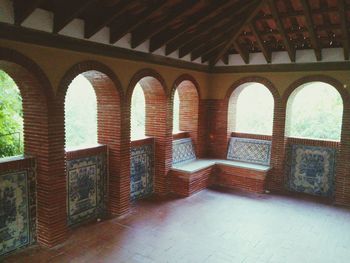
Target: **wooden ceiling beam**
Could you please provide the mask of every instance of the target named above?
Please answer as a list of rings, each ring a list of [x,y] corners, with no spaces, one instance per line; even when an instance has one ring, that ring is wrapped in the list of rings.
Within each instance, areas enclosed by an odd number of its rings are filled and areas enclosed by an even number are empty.
[[[152,5],[143,12],[139,16],[131,18],[128,14],[126,16],[122,24],[118,23],[113,24],[111,25],[110,34],[110,43],[113,44],[128,33],[134,30],[138,27],[148,22],[147,21],[147,20],[164,7],[168,2],[165,0],[156,5]]]
[[[233,44],[236,40],[236,39],[240,34],[243,29],[257,14],[265,3],[266,1],[264,0],[262,1],[256,1],[254,6],[251,8],[249,13],[245,19],[239,21],[239,26],[237,30],[228,35],[228,39],[225,44],[223,48],[219,49],[219,51],[215,57],[210,61],[211,65],[215,65],[222,57],[228,50]]]
[[[44,1],[45,0],[13,0],[14,15],[15,25],[21,25],[24,21],[27,18],[33,13],[35,9],[39,7]]]
[[[167,43],[166,48],[165,54],[168,55],[176,50],[189,44],[194,42],[204,34],[208,33],[208,28],[225,25],[227,17],[235,16],[240,9],[241,3],[237,1],[235,4],[223,12],[219,14],[211,19],[203,23],[197,24],[194,32],[188,32],[188,31],[178,34],[176,38]]]
[[[53,31],[54,33],[58,33],[60,31],[74,19],[76,18],[85,11],[98,1],[99,0],[76,0],[78,1],[73,1],[69,7],[68,9],[65,2],[64,2],[60,5],[54,13],[54,22]]]
[[[295,62],[296,58],[296,53],[295,48],[291,45],[288,34],[287,34],[285,29],[281,18],[280,17],[274,0],[268,0],[269,5],[271,13],[274,18],[276,22],[277,28],[282,37],[285,48],[287,50],[289,57],[292,62]]]
[[[219,28],[219,31],[215,28],[208,32],[208,28],[206,31],[206,35],[207,39],[201,37],[197,37],[193,40],[180,48],[179,53],[179,57],[181,58],[187,54],[191,53],[191,59],[192,61],[196,59],[201,56],[211,52],[211,51],[219,46],[222,46],[223,42],[225,42],[227,35],[231,34],[231,32],[238,30],[237,25],[237,21],[239,21],[248,15],[248,12],[250,12],[249,7],[252,7],[257,3],[253,1],[249,1],[251,2],[242,7],[234,14],[230,15],[231,19]],[[225,30],[220,30],[222,27]],[[208,43],[208,38],[210,40]]]
[[[242,47],[236,40],[233,44],[236,50],[241,57],[245,64],[249,64],[249,53],[247,49],[243,47]]]
[[[177,38],[181,35],[187,32],[189,28],[193,28],[219,14],[219,13],[223,8],[227,8],[231,4],[230,1],[222,0],[217,0],[214,5],[210,5],[202,11],[192,16],[184,23],[178,28],[174,30],[167,28],[164,29],[152,37],[150,41],[150,52],[152,52],[167,44],[169,42]]]
[[[309,4],[308,0],[300,0],[303,7],[304,12],[305,16],[305,20],[309,35],[310,39],[310,41],[314,49],[317,61],[321,61],[322,59],[321,48],[316,36],[314,23],[312,17],[312,13],[311,8]]]
[[[223,58],[222,60],[225,65],[228,65],[229,63],[229,55],[230,54],[226,53]]]
[[[338,0],[338,5],[340,18],[341,24],[342,33],[343,37],[342,38],[342,42],[344,54],[344,58],[345,60],[349,60],[349,35],[347,23],[347,12],[345,2],[344,0]]]
[[[129,8],[130,1],[126,0],[122,0],[116,5],[112,7],[104,7],[99,10],[95,10],[93,17],[90,17],[86,19],[85,24],[85,38],[90,38],[104,27],[108,25],[115,19]]]
[[[263,40],[261,37],[260,32],[258,32],[258,30],[256,26],[255,21],[252,21],[249,25],[250,28],[264,56],[267,62],[267,63],[271,63],[272,58],[272,54],[271,50],[268,49]]]
[[[290,11],[290,10],[287,12],[279,13],[279,15],[281,18],[281,19],[293,17],[302,17],[305,15],[303,10],[296,10]],[[338,12],[338,11],[337,7],[327,7],[329,8],[325,8],[313,9],[311,10],[313,14],[320,14],[334,12]],[[274,19],[273,15],[269,14],[265,14],[260,16],[260,15],[255,18],[258,20],[267,20]]]
[[[171,9],[171,12],[166,14],[164,19],[158,23],[156,24],[150,25],[146,25],[132,32],[131,47],[135,48],[145,41],[161,31],[167,27],[176,19],[194,6],[200,2],[193,0],[185,0],[175,7],[176,8]]]

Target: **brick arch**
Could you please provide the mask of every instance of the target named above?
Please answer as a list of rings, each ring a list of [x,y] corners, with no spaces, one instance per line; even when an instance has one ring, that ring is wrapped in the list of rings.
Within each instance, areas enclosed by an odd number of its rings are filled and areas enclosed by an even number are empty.
[[[144,69],[142,69],[135,73],[131,79],[128,86],[126,94],[126,98],[129,105],[130,104],[134,88],[138,82],[142,82],[140,84],[144,90],[145,98],[150,97],[152,97],[152,95],[161,96],[166,96],[167,92],[167,88],[166,83],[163,77],[156,71],[152,69],[148,68]]]
[[[198,99],[201,99],[201,96],[200,87],[197,81],[192,75],[188,74],[185,73],[176,78],[176,80],[175,80],[171,90],[170,96],[173,97],[174,94],[176,89],[180,86],[182,82],[187,81],[185,82],[190,82],[194,87],[195,88],[197,93]]]
[[[96,94],[97,103],[98,129],[98,143],[107,145],[109,154],[109,188],[108,209],[111,214],[120,215],[128,211],[129,205],[122,202],[122,194],[120,189],[125,188],[126,180],[128,176],[126,172],[129,166],[127,151],[127,146],[124,140],[124,134],[125,122],[123,116],[125,104],[123,101],[124,96],[121,85],[118,78],[110,68],[100,62],[94,61],[85,61],[74,65],[66,72],[61,81],[57,95],[57,110],[60,121],[60,132],[63,142],[65,137],[64,122],[64,105],[66,93],[70,84],[80,73],[90,81]],[[64,150],[64,143],[60,146]]]
[[[284,168],[283,164],[284,160],[284,110],[282,104],[282,100],[280,95],[277,89],[273,83],[266,78],[259,76],[249,76],[240,79],[234,82],[231,86],[227,92],[224,100],[224,104],[226,116],[226,128],[225,126],[227,132],[225,137],[221,144],[225,151],[226,155],[226,150],[228,139],[231,135],[231,130],[229,130],[229,101],[232,94],[244,84],[253,82],[262,84],[270,91],[272,96],[274,100],[273,127],[272,136],[261,136],[247,135],[253,138],[262,139],[267,139],[270,137],[272,141],[271,158],[271,165],[273,168],[267,180],[267,188],[270,189],[279,191],[283,186],[283,177],[281,177],[281,172],[282,174]]]
[[[298,79],[291,84],[284,93],[282,99],[283,104],[286,105],[289,98],[293,91],[304,84],[311,82],[323,82],[328,84],[332,86],[338,91],[342,98],[344,105],[348,100],[349,102],[349,95],[347,91],[342,83],[336,79],[329,76],[323,75],[311,75],[313,76],[308,76]]]
[[[126,94],[127,107],[128,133],[128,138],[130,143],[130,126],[131,100],[134,88],[137,83],[139,82],[144,92],[146,105],[146,136],[153,137],[155,141],[155,179],[154,190],[156,194],[163,195],[167,193],[166,176],[171,165],[171,127],[172,119],[170,114],[171,106],[167,98],[167,89],[166,84],[163,78],[159,73],[152,69],[142,69],[135,74],[131,79]]]
[[[65,196],[55,194],[62,193],[65,195],[66,189],[65,184],[61,182],[61,175],[65,173],[62,165],[64,161],[56,142],[56,131],[57,123],[54,117],[55,113],[53,89],[47,77],[41,68],[32,60],[16,51],[4,48],[0,48],[0,69],[5,71],[16,83],[21,93],[22,99],[24,126],[24,151],[26,155],[34,156],[36,160],[37,182],[37,238],[39,243],[46,246],[51,246],[60,243],[66,237],[66,223]]]
[[[294,91],[304,84],[311,82],[323,82],[329,84],[337,90],[341,96],[343,101],[343,114],[342,121],[341,138],[340,143],[338,149],[337,160],[335,189],[335,203],[345,205],[350,205],[350,173],[349,171],[350,167],[348,163],[350,156],[350,110],[350,96],[343,83],[336,79],[326,75],[313,75],[309,76],[303,77],[293,82],[284,93],[282,99],[284,111],[284,115],[286,118],[287,110],[287,104],[289,99]]]
[[[189,133],[189,134],[192,139],[195,146],[197,156],[203,156],[203,147],[202,142],[200,142],[199,120],[200,94],[199,85],[195,78],[188,74],[182,74],[175,80],[170,93],[171,108],[173,113],[174,99],[174,95],[176,90],[178,91],[180,102],[180,112],[179,116],[180,120],[179,126],[181,131],[185,131]],[[173,127],[173,121],[172,124]]]

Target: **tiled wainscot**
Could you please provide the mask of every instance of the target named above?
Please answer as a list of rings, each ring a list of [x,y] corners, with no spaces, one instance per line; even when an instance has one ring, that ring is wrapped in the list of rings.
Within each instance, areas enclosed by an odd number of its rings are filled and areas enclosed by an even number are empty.
[[[0,161],[0,244],[0,256],[22,247],[35,243],[36,239],[36,183],[35,160],[32,158],[26,158],[18,157]]]
[[[288,150],[287,171],[287,186],[290,190],[309,194],[329,197],[333,196],[334,190],[335,168],[335,163],[336,149],[332,148],[315,146],[299,145],[290,145]]]
[[[68,193],[67,203],[68,225],[74,225],[89,220],[104,216],[106,209],[107,183],[107,146],[100,146],[92,148],[67,152],[67,195]]]
[[[135,200],[149,195],[153,193],[154,171],[154,142],[153,138],[143,139],[144,140],[133,141],[131,145],[131,175],[130,186],[131,200]]]
[[[239,161],[269,166],[270,165],[271,147],[271,141],[254,139],[240,138],[232,137],[234,138],[230,138],[228,149],[227,158],[228,160]]]

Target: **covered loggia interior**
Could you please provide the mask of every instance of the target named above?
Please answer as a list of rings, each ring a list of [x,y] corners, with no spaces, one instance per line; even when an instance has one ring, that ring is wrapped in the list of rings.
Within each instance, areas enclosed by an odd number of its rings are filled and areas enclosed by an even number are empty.
[[[319,0],[213,1],[155,1],[151,6],[144,2],[105,0],[74,4],[69,2],[0,0],[0,45],[0,261],[9,262],[245,262],[347,262],[349,257],[350,205],[350,98],[349,41],[347,25],[350,20],[350,2],[337,0]],[[203,240],[211,240],[209,247]]]

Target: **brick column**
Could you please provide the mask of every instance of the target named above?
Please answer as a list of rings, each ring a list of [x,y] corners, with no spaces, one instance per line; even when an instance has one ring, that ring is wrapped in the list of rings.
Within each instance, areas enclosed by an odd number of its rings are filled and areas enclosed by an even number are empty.
[[[61,242],[65,239],[67,234],[66,219],[66,191],[64,165],[64,152],[61,145],[65,139],[61,137],[65,130],[61,127],[63,116],[58,116],[54,99],[53,90],[49,81],[41,69],[31,60],[15,51],[7,49],[0,48],[0,68],[10,75],[14,79],[20,90],[22,99],[24,126],[24,154],[32,156],[36,159],[37,167],[37,239],[39,243],[45,246],[52,246]]]

